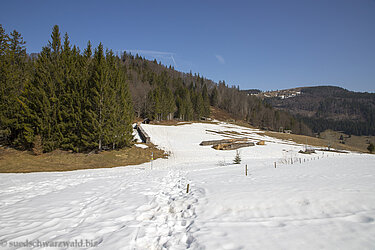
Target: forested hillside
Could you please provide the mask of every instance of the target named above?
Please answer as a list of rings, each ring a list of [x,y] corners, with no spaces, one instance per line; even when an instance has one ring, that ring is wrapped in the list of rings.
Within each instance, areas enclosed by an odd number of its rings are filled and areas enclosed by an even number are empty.
[[[83,51],[71,44],[67,33],[62,40],[58,25],[54,26],[50,40],[39,54],[30,56],[26,53],[26,47],[22,37],[16,30],[8,35],[0,24],[0,143],[23,149],[39,147],[45,152],[60,148],[77,152],[88,151],[94,149],[113,149],[131,145],[132,137],[132,124],[134,116],[159,120],[177,119],[184,120],[196,120],[210,115],[210,105],[232,113],[236,118],[245,120],[254,126],[277,130],[281,127],[292,130],[296,133],[311,134],[310,129],[297,119],[286,112],[276,110],[258,98],[241,92],[238,87],[230,87],[224,82],[215,83],[197,74],[179,72],[156,61],[150,61],[137,55],[132,55],[125,52],[118,55],[100,45],[94,50],[89,42]]]
[[[23,39],[19,33],[15,31],[8,36],[4,33],[4,29],[0,26],[1,40],[0,61],[1,65],[0,118],[0,128],[2,143],[25,149],[29,149],[36,146],[40,147],[46,152],[59,148],[78,152],[92,149],[115,148],[130,145],[132,138],[132,131],[133,111],[130,93],[121,61],[110,51],[104,52],[103,45],[99,44],[93,54],[90,42],[82,54],[76,46],[71,46],[66,33],[62,43],[58,26],[54,26],[50,41],[34,60],[27,56]]]
[[[318,87],[308,87],[300,88],[301,94],[295,97],[282,99],[277,97],[264,99],[274,107],[281,110],[287,110],[293,114],[298,116],[308,125],[312,128],[314,132],[321,132],[327,129],[346,132],[346,134],[361,135],[375,135],[375,93],[364,93],[349,91],[340,87],[328,86],[320,86]]]
[[[127,77],[132,94],[135,114],[139,117],[148,117],[152,119],[168,119],[195,120],[199,119],[203,116],[209,116],[210,111],[209,106],[213,106],[224,110],[228,112],[237,119],[244,120],[256,127],[265,128],[272,130],[279,130],[280,126],[286,129],[291,129],[294,133],[310,135],[312,130],[295,117],[291,115],[286,111],[280,111],[273,108],[256,96],[250,96],[246,93],[240,90],[238,86],[230,86],[223,81],[216,83],[198,74],[186,73],[176,71],[173,67],[169,67],[162,65],[155,60],[150,61],[136,55],[135,56],[125,53],[120,56],[125,65]]]

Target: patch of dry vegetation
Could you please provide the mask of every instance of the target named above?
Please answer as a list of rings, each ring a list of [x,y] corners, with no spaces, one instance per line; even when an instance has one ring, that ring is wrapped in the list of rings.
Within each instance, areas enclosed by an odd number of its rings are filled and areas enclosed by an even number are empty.
[[[214,119],[221,121],[232,121],[236,120],[236,117],[235,117],[231,114],[221,109],[211,106],[210,109],[211,114],[210,115],[211,118]]]
[[[375,143],[375,136],[356,136],[354,135],[350,136],[341,132],[329,130],[327,130],[321,133],[320,134],[320,138],[333,142],[337,144],[343,145],[341,142],[345,143],[344,145],[345,145],[352,148],[356,148],[361,152],[368,152],[367,147],[368,147],[370,142]],[[343,140],[340,140],[341,135]]]
[[[69,171],[83,169],[108,168],[131,165],[136,165],[151,161],[151,155],[153,152],[154,159],[167,157],[167,153],[157,148],[153,145],[149,145],[149,147],[144,149],[135,146],[119,150],[107,151],[96,154],[71,153],[66,151],[56,150],[52,152],[36,156],[31,151],[20,151],[9,148],[0,147],[0,173],[19,173],[40,172]]]
[[[263,133],[268,136],[283,140],[290,140],[299,144],[305,144],[320,147],[325,148],[331,145],[331,148],[335,148],[335,149],[352,151],[359,152],[364,152],[364,153],[368,152],[366,143],[362,142],[360,143],[356,143],[348,144],[350,143],[343,144],[339,143],[338,139],[336,140],[328,138],[317,138],[308,136],[292,134],[273,132],[267,131]]]
[[[192,121],[180,121],[173,119],[172,120],[156,121],[151,121],[150,124],[157,125],[172,126],[176,126],[188,124],[192,124],[194,122]]]

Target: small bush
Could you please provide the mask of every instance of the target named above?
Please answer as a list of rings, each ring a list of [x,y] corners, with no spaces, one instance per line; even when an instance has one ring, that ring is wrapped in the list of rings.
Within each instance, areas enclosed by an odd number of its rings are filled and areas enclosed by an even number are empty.
[[[34,139],[33,146],[32,150],[35,155],[39,155],[43,154],[43,148],[42,139],[40,135],[36,135]]]
[[[374,144],[373,143],[369,143],[371,144],[366,148],[368,149],[370,153],[373,153],[374,149]]]
[[[241,162],[241,158],[238,150],[236,150],[236,155],[233,162],[235,163],[233,164],[240,164]]]

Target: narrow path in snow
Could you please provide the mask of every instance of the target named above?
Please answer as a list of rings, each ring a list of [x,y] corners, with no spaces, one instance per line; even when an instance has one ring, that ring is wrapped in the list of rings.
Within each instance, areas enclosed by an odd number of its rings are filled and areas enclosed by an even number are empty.
[[[137,215],[136,219],[141,222],[134,238],[133,244],[136,249],[140,248],[145,249],[157,249],[174,247],[189,248],[194,246],[195,250],[199,246],[197,240],[191,235],[198,230],[194,224],[196,216],[195,209],[195,205],[198,201],[198,192],[192,192],[186,193],[186,189],[188,181],[185,176],[179,171],[170,171],[168,175],[161,180],[158,192],[149,204],[142,206],[137,209]]]

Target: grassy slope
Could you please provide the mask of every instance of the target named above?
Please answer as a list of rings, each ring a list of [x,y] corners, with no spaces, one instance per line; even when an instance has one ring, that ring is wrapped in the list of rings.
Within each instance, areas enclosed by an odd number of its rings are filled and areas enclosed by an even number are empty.
[[[306,144],[319,147],[326,147],[331,144],[331,148],[350,151],[368,153],[366,140],[367,136],[352,136],[352,138],[345,139],[345,144],[340,144],[339,138],[341,133],[332,131],[327,131],[321,134],[329,133],[332,137],[325,137],[321,135],[322,138],[318,138],[307,136],[291,134],[280,133],[276,132],[270,132],[268,131],[264,133],[268,136],[284,140],[291,140],[297,143],[302,144]]]
[[[97,154],[72,153],[59,150],[37,156],[28,151],[20,151],[12,149],[0,147],[0,173],[18,173],[39,172],[62,171],[68,171],[82,169],[107,168],[131,165],[136,165],[147,162],[151,160],[151,153],[154,153],[154,159],[165,157],[167,156],[165,152],[152,145],[145,149],[136,147],[122,149],[120,150],[108,151]]]

